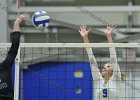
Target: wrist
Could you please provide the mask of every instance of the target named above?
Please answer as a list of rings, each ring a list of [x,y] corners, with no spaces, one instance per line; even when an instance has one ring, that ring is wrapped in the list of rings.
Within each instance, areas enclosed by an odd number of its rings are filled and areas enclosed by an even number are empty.
[[[89,43],[89,41],[88,36],[85,36],[83,37],[84,43]]]
[[[109,43],[113,43],[112,37],[110,36],[107,37]]]
[[[13,32],[18,31],[19,31],[19,29],[20,25],[18,21],[15,21],[14,24],[13,28]]]
[[[89,36],[86,35],[81,37],[86,38]]]
[[[107,38],[112,38],[112,35],[110,35],[106,34]]]
[[[13,23],[17,25],[18,24],[19,24],[21,23],[17,20]]]
[[[18,18],[17,18],[15,22],[16,23],[20,24],[22,21],[22,19]]]

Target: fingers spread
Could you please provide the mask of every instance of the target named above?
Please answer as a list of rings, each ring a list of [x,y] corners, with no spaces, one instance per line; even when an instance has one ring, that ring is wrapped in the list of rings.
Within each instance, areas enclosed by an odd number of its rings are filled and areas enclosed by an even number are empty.
[[[87,32],[88,32],[92,29],[90,27]]]

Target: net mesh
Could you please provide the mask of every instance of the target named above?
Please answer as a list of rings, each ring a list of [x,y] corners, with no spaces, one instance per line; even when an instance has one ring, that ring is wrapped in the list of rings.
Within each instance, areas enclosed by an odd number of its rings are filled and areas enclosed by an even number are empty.
[[[77,100],[97,100],[97,98],[95,98],[95,89],[99,90],[103,88],[101,87],[95,87],[94,85],[96,80],[94,80],[92,74],[90,73],[96,73],[91,71],[91,67],[88,58],[87,53],[84,46],[78,47],[75,45],[68,47],[61,47],[56,45],[55,47],[51,47],[42,45],[42,48],[41,45],[35,47],[33,43],[32,46],[25,46],[25,47],[21,45],[20,50],[20,67],[22,71],[20,71],[20,76],[19,99],[22,100]],[[105,98],[105,100],[139,100],[140,98],[139,94],[140,92],[140,85],[139,87],[140,81],[139,75],[140,70],[139,63],[139,46],[134,48],[135,47],[117,47],[116,45],[116,50],[118,62],[122,73],[124,73],[125,80],[121,81],[123,84],[123,88],[117,87],[117,89],[119,89],[124,92],[118,96],[110,98],[110,97]],[[88,47],[92,47],[100,72],[104,65],[110,61],[109,48],[110,47],[94,47],[90,46]],[[100,94],[102,95],[98,95],[98,100],[102,100],[102,96],[105,94]],[[115,81],[119,81],[121,80],[112,80]],[[4,50],[8,51],[7,49]]]

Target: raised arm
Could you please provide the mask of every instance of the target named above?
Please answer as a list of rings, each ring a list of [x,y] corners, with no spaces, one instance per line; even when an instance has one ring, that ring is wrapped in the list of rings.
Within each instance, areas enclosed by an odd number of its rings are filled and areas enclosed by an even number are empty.
[[[86,48],[86,49],[90,63],[91,68],[92,72],[92,74],[95,74],[93,75],[94,79],[96,78],[99,78],[100,73],[98,68],[97,63],[92,51],[92,48]],[[84,43],[89,43],[88,32],[89,34],[90,29],[87,29],[86,25],[82,25],[84,26],[81,26],[79,31],[84,41]]]
[[[110,57],[110,63],[112,64],[113,70],[113,75],[116,76],[122,77],[121,76],[121,74],[119,66],[117,59],[117,57],[115,47],[111,47],[110,49],[109,47]],[[115,27],[114,25],[107,25],[107,27],[104,31],[105,35],[106,34],[108,42],[111,43],[113,43],[112,37],[112,33]]]
[[[6,58],[3,62],[2,64],[6,65],[3,67],[9,67],[10,66],[11,67],[14,62],[16,56],[18,51],[20,39],[20,32],[19,31],[21,22],[27,17],[27,14],[25,13],[21,15],[15,20],[13,28],[13,31],[11,35],[12,39],[11,37],[12,44],[9,50]]]

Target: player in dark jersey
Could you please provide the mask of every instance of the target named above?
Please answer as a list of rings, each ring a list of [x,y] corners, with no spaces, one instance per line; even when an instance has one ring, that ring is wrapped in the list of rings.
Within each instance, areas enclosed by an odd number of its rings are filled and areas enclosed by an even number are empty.
[[[12,88],[12,77],[11,79],[12,73],[12,66],[13,64],[18,51],[20,40],[20,34],[19,30],[21,22],[27,17],[27,14],[25,13],[23,14],[22,14],[18,17],[17,18],[14,23],[13,30],[12,34],[11,35],[12,39],[11,37],[12,44],[8,52],[6,59],[1,63],[0,64],[0,100],[14,100],[14,92]]]

